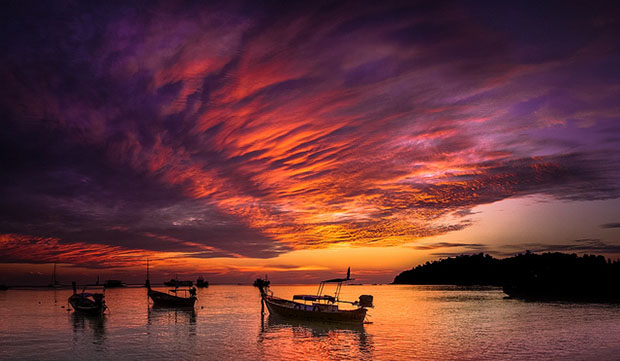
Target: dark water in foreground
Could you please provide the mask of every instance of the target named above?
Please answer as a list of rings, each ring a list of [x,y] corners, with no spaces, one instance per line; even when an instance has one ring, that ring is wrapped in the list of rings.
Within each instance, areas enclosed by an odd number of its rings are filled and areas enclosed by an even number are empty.
[[[343,286],[342,298],[354,300],[361,294],[374,294],[376,307],[370,311],[372,323],[357,327],[343,327],[281,320],[268,316],[261,322],[259,293],[256,288],[249,286],[214,286],[198,290],[199,299],[194,312],[150,309],[147,302],[146,290],[142,288],[110,289],[105,296],[111,311],[103,317],[83,317],[66,310],[70,290],[11,290],[0,293],[0,360],[112,359],[117,360],[151,359],[210,360],[348,359],[367,360],[450,359],[488,360],[523,359],[592,359],[603,360],[620,358],[620,306],[600,304],[535,303],[504,299],[501,290],[493,288],[476,289],[447,286],[418,286],[385,285],[381,286]],[[315,293],[316,287],[305,286],[273,286],[274,295],[288,297],[297,293]]]

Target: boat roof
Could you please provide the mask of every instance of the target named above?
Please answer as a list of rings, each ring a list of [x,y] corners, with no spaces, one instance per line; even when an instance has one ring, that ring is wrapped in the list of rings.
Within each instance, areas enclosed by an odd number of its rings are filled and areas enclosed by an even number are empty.
[[[332,296],[326,295],[319,296],[313,295],[294,295],[293,297],[294,301],[296,299],[300,299],[306,301],[313,301],[326,300],[334,302],[335,300],[336,299]]]

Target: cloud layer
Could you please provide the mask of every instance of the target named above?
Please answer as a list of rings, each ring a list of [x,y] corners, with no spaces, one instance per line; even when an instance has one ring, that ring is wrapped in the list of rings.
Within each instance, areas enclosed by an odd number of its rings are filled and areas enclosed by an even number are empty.
[[[303,3],[250,1],[215,3],[3,3],[2,39],[8,50],[1,55],[0,124],[0,233],[4,234],[3,252],[8,261],[25,261],[17,252],[23,239],[23,252],[31,248],[25,239],[54,239],[60,244],[183,253],[193,257],[271,257],[295,249],[326,247],[340,242],[359,246],[399,244],[468,227],[467,219],[456,223],[450,214],[468,215],[470,208],[512,197],[541,193],[567,200],[611,199],[620,196],[619,120],[620,48],[616,42],[620,26],[613,4],[579,8],[549,3],[534,17],[531,9],[482,3],[467,8],[443,3],[384,2],[380,3],[337,2]],[[50,257],[31,255],[41,261]]]

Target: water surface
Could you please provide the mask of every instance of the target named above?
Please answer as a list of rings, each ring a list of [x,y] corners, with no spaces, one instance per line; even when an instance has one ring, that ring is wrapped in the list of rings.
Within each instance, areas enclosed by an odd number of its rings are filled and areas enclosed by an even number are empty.
[[[403,285],[343,286],[342,298],[354,300],[361,294],[373,294],[376,308],[369,310],[371,323],[358,326],[340,326],[285,320],[267,315],[262,319],[258,290],[251,286],[213,286],[198,290],[198,301],[194,311],[154,309],[149,305],[144,287],[106,290],[106,301],[110,309],[103,317],[86,317],[66,310],[71,290],[12,290],[0,292],[0,360],[112,359],[119,360],[149,359],[212,360],[345,359],[371,360],[438,359],[481,360],[518,359],[617,359],[620,354],[620,306],[603,304],[541,303],[504,299],[505,294],[496,288],[469,288],[450,286],[409,286]],[[317,287],[302,285],[271,286],[276,296],[287,297],[300,293],[314,293]]]

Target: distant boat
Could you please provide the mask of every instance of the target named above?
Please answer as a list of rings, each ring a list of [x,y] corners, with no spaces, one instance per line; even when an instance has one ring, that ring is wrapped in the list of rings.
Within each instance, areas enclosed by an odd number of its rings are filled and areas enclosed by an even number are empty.
[[[209,286],[209,282],[204,280],[202,276],[198,277],[198,278],[196,282],[196,286],[199,287],[207,287]]]
[[[154,305],[160,307],[192,308],[197,300],[196,293],[196,288],[184,289],[177,288],[169,290],[168,293],[151,290],[150,283],[147,279],[146,285],[148,290],[148,295],[152,300]]]
[[[258,278],[254,281],[253,285],[256,287],[267,287],[270,285],[270,281],[269,281],[266,276],[264,279]]]
[[[273,296],[273,294],[267,287],[259,286],[262,300],[271,314],[283,317],[290,318],[318,321],[350,323],[355,323],[359,324],[363,323],[367,312],[367,308],[373,307],[373,296],[369,295],[361,295],[358,300],[353,302],[341,300],[339,298],[342,283],[352,280],[350,277],[350,267],[345,278],[338,278],[321,281],[316,295],[294,295],[292,301]],[[325,285],[329,283],[334,283],[337,285],[335,295],[322,295]],[[356,309],[340,309],[338,305],[342,303],[347,303],[357,307]],[[299,299],[301,302],[294,301]]]
[[[120,280],[106,280],[104,284],[104,288],[116,288],[125,287],[125,284]]]
[[[191,287],[193,286],[193,282],[189,280],[187,281],[181,281],[177,279],[171,279],[170,281],[166,281],[165,280],[164,285],[172,287]]]
[[[68,301],[75,311],[78,312],[92,314],[102,314],[107,308],[104,297],[105,298],[104,294],[98,293],[87,293],[83,290],[81,293],[77,293],[76,287],[76,283],[72,281],[73,290],[73,294],[69,297]]]

